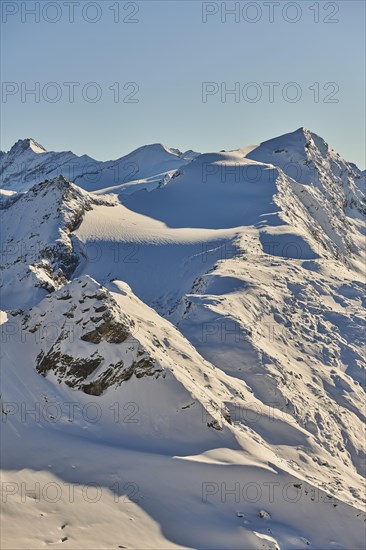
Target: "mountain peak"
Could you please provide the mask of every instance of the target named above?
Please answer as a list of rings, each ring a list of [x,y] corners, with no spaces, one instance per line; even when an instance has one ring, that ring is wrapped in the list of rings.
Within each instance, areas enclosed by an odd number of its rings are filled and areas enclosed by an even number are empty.
[[[310,130],[305,127],[301,126],[293,132],[291,133],[298,134],[308,135],[312,133]]]
[[[46,152],[46,150],[42,145],[38,143],[32,138],[27,138],[25,139],[21,139],[16,142],[12,147],[10,150],[10,153],[15,154],[20,154],[26,151],[30,150],[34,153],[39,154]]]
[[[303,160],[307,160],[309,155],[307,151],[318,151],[321,156],[325,158],[329,155],[330,151],[329,147],[323,138],[304,127],[300,127],[294,131],[281,135],[263,142],[258,146],[250,150],[245,156],[250,159],[274,164],[278,165],[279,154],[284,158],[286,155],[286,162],[291,162]],[[288,158],[289,154],[291,158]]]
[[[312,140],[320,140],[325,143],[323,139],[315,133],[304,127],[301,127],[293,131],[286,133],[266,141],[262,143],[262,145],[272,143],[279,141],[290,144],[295,145],[296,143],[300,145],[301,144],[304,146]]]
[[[63,194],[68,190],[76,190],[80,194],[84,193],[84,191],[68,180],[61,174],[53,178],[48,179],[36,184],[30,188],[29,193],[29,197],[35,196],[41,193],[44,194],[57,189]]]
[[[297,138],[295,137],[301,138],[305,140],[305,144],[308,144],[312,142],[319,148],[324,148],[328,149],[328,145],[322,137],[308,129],[304,127],[301,127],[296,130],[287,134],[282,135],[284,136],[279,136],[279,138],[283,138],[287,136],[290,137]]]

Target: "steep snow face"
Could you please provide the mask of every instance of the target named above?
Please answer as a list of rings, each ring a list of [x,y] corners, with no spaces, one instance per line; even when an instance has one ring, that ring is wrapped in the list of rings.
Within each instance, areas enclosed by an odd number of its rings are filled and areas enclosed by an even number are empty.
[[[356,208],[361,211],[365,212],[366,204],[365,194],[366,186],[365,176],[354,164],[346,162],[340,155],[330,148],[322,138],[303,127],[294,132],[266,141],[246,154],[246,158],[270,164],[280,168],[288,176],[300,183],[315,186],[328,199],[332,200],[336,209],[340,212],[344,212],[348,208]]]
[[[366,182],[365,176],[356,166],[345,161],[320,137],[306,129],[301,128],[295,132],[267,141],[246,154],[246,158],[270,164],[280,169],[282,174],[279,183],[279,193],[276,201],[285,213],[290,224],[294,226],[299,224],[320,243],[324,254],[329,257],[339,258],[346,263],[352,263],[355,268],[362,272],[364,263],[363,228],[364,215],[366,211],[366,200],[365,196]],[[286,175],[287,183],[283,183]]]
[[[160,181],[171,171],[175,170],[189,162],[199,154],[192,151],[182,152],[176,149],[170,149],[160,144],[156,144],[144,146],[123,157],[113,161],[100,162],[86,155],[79,157],[71,152],[48,152],[32,139],[18,140],[8,153],[1,152],[0,161],[0,167],[1,187],[18,192],[26,191],[36,184],[48,179],[62,175],[69,180],[74,182],[84,189],[93,192],[113,188],[113,192],[128,193],[140,188],[153,188],[159,185]]]
[[[22,307],[35,303],[48,292],[61,287],[72,275],[79,262],[69,235],[79,224],[85,212],[91,209],[94,204],[112,204],[111,200],[102,200],[87,193],[61,177],[34,186],[27,194],[12,196],[1,211],[1,250],[2,254],[1,277],[2,308],[7,309]]]

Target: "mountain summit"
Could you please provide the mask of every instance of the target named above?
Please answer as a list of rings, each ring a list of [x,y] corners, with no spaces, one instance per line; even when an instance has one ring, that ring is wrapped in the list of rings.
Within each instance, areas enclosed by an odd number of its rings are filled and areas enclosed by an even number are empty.
[[[45,148],[40,144],[36,142],[33,138],[28,138],[24,139],[20,139],[10,148],[9,154],[15,156],[23,153],[27,151],[31,151],[34,153],[39,154],[47,152]]]

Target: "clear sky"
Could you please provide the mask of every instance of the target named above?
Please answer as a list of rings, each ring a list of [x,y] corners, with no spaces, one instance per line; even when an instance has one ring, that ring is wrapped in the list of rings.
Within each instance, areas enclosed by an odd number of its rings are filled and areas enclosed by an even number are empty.
[[[231,149],[260,142],[303,126],[319,134],[345,158],[365,169],[365,3],[361,1],[236,2],[156,1],[129,2],[110,0],[96,2],[82,1],[7,2],[2,0],[1,103],[2,119],[1,150],[8,150],[18,138],[33,137],[49,150],[72,150],[78,154],[86,153],[100,160],[116,158],[144,144],[158,142],[173,147],[203,151]],[[33,88],[37,94],[26,93]]]

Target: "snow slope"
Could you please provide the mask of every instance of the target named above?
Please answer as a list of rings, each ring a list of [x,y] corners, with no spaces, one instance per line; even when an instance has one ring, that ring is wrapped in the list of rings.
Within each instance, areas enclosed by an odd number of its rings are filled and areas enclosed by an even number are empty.
[[[301,549],[362,549],[365,538],[365,386],[365,225],[364,174],[338,156],[321,138],[303,128],[263,144],[228,152],[183,155],[175,150],[148,147],[137,150],[142,180],[96,188],[92,194],[60,177],[35,186],[23,195],[3,195],[3,252],[6,258],[2,276],[2,458],[6,527],[1,537],[5,548],[41,548],[61,542],[67,548],[104,548]],[[31,159],[49,154],[31,141],[26,150]],[[52,502],[43,489],[51,485],[60,497]],[[30,485],[34,497],[23,495]]]
[[[333,547],[332,541],[340,548],[362,542],[364,516],[356,508],[346,505],[332,486],[305,481],[303,472],[295,468],[295,461],[281,457],[277,444],[294,444],[321,458],[324,454],[305,430],[291,425],[288,417],[274,413],[271,421],[267,410],[258,426],[236,418],[234,423],[227,411],[245,408],[253,399],[245,384],[226,375],[202,359],[177,330],[136,298],[125,284],[117,283],[112,294],[87,276],[73,282],[44,300],[24,316],[16,315],[11,323],[18,322],[19,331],[3,329],[7,337],[4,347],[3,391],[7,398],[3,406],[2,465],[7,471],[6,498],[9,502],[8,515],[23,496],[28,485],[18,488],[12,470],[27,470],[20,479],[32,480],[29,498],[33,503],[33,511],[28,509],[21,525],[32,515],[38,530],[31,538],[33,548],[63,540],[71,547],[86,547],[91,535],[80,530],[94,512],[92,490],[99,490],[98,511],[107,530],[98,536],[98,547],[112,547],[128,538],[132,547],[137,549],[152,528],[151,520],[146,522],[142,510],[159,524],[165,537],[180,547],[223,548],[278,548]],[[122,507],[121,521],[136,521],[135,528],[120,531],[109,512]],[[76,485],[76,518],[67,502],[65,484]],[[48,484],[57,489],[57,506],[50,507],[43,489]],[[87,310],[107,307],[108,320],[96,321]],[[95,389],[112,367],[114,376],[100,396]],[[315,526],[318,514],[332,526],[327,532]],[[268,422],[272,424],[272,446],[263,437]],[[104,361],[90,373],[91,358],[100,356]],[[80,493],[80,487],[90,486],[83,504]],[[25,421],[26,410],[39,410]],[[40,483],[39,494],[34,487],[34,478]],[[250,494],[253,484],[260,497]],[[349,529],[341,528],[341,517]],[[100,418],[95,422],[95,411],[100,412]],[[36,477],[30,475],[29,470],[37,470]],[[50,334],[46,327],[59,329]],[[232,492],[239,479],[241,487]],[[168,544],[160,539],[159,547]],[[20,452],[26,445],[27,455]],[[66,358],[73,357],[72,365]]]

